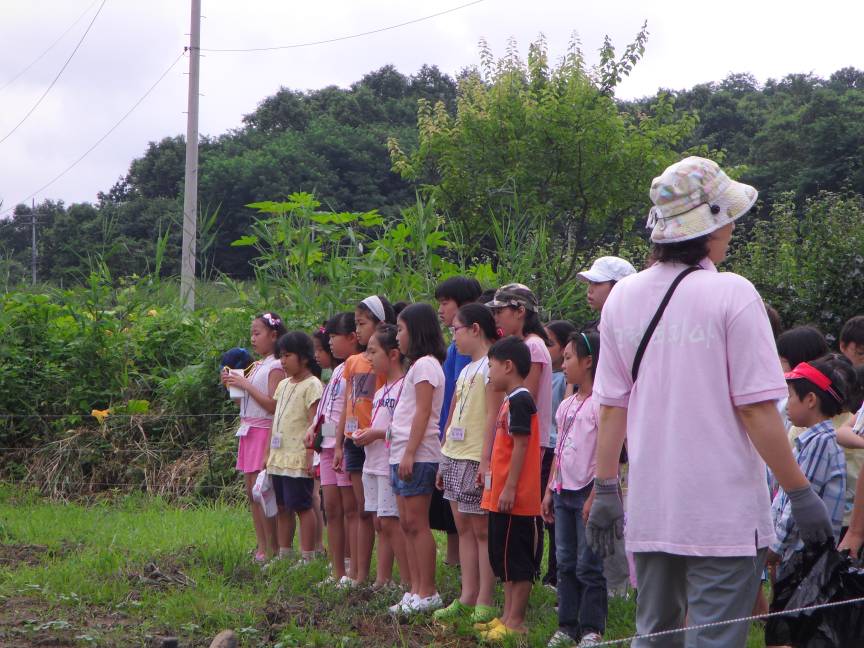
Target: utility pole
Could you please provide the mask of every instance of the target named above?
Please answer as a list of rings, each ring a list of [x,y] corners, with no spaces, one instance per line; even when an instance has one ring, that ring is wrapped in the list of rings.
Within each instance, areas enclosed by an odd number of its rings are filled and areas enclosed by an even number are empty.
[[[31,199],[31,230],[32,234],[31,253],[31,267],[32,283],[35,287],[37,279],[37,251],[36,222],[35,199]]]
[[[197,228],[198,158],[199,75],[200,71],[200,42],[201,0],[191,0],[191,20],[189,54],[189,78],[184,195],[181,270],[181,300],[186,310],[193,310],[195,306],[195,279]]]

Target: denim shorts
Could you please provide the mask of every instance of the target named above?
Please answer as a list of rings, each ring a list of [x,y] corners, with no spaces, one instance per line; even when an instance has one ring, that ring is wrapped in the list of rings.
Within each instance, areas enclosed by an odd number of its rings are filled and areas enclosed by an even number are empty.
[[[435,489],[435,483],[437,475],[438,463],[428,462],[414,462],[413,467],[412,476],[410,481],[403,481],[398,476],[398,464],[390,464],[390,478],[394,493],[398,496],[405,497],[427,495],[431,495]]]
[[[349,438],[345,438],[343,445],[343,464],[345,472],[350,473],[362,472],[365,460],[365,451],[363,447],[358,446]]]

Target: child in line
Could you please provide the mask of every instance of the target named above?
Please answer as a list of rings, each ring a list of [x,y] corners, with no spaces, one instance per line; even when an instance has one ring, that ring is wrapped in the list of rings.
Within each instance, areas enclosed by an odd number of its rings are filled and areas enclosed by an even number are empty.
[[[552,364],[546,332],[541,323],[538,315],[539,305],[536,296],[528,287],[521,284],[509,284],[498,289],[493,301],[487,304],[493,311],[496,323],[504,336],[515,335],[524,341],[531,355],[531,369],[525,380],[525,387],[529,390],[536,405],[538,413],[541,453],[541,464],[547,454],[551,456],[555,451],[550,439],[550,430],[553,413],[552,406]],[[542,561],[543,551],[543,522],[538,513],[537,519],[539,539],[538,548],[538,562]],[[539,493],[544,493],[547,484],[542,469],[538,473]]]
[[[860,366],[864,365],[864,315],[859,315],[849,319],[844,325],[840,332],[839,341],[839,348],[841,353],[849,359],[853,366]]]
[[[250,340],[252,351],[261,358],[251,368],[246,376],[234,375],[223,369],[222,382],[224,386],[242,389],[246,393],[240,398],[234,400],[240,405],[240,425],[236,433],[239,439],[236,469],[243,473],[247,496],[251,510],[257,543],[254,560],[261,564],[278,553],[278,545],[275,520],[267,518],[261,506],[252,499],[252,490],[259,472],[264,469],[267,453],[269,436],[276,404],[274,394],[279,382],[286,377],[279,361],[274,355],[277,339],[287,332],[281,319],[276,313],[268,312],[255,316],[250,327]]]
[[[489,380],[494,389],[507,394],[498,412],[489,472],[485,477],[482,505],[489,513],[489,557],[494,573],[504,584],[504,607],[502,615],[488,623],[474,625],[484,641],[503,641],[510,637],[517,638],[526,635],[525,617],[532,584],[538,574],[540,562],[537,549],[539,543],[538,520],[541,512],[540,481],[541,454],[538,413],[533,398],[524,383],[531,370],[531,354],[524,341],[514,335],[496,342],[489,350]]]
[[[794,367],[803,362],[809,362],[821,357],[829,352],[829,347],[824,335],[816,328],[812,326],[798,326],[781,333],[776,340],[777,350],[783,372],[789,372]],[[778,405],[787,433],[790,433],[790,441],[794,441],[794,435],[790,432],[792,425],[786,412],[786,404],[788,399],[781,399]]]
[[[459,308],[468,303],[476,302],[482,291],[480,283],[472,277],[454,276],[446,279],[437,285],[434,296],[438,304],[438,316],[443,326],[449,329],[453,338],[453,320]],[[445,563],[452,566],[459,564],[459,540],[455,523],[449,504],[444,500],[441,490],[435,490],[430,508],[430,524],[431,528],[447,532],[447,551]],[[442,369],[445,377],[444,403],[439,421],[440,438],[443,443],[457,379],[461,371],[471,361],[468,356],[459,352],[455,344],[455,340],[451,340]]]
[[[847,465],[846,511],[844,517],[844,527],[850,526],[858,477],[864,467],[864,437],[855,432],[856,415],[850,414],[845,422],[837,428],[837,434],[838,442],[844,449]],[[859,376],[864,369],[864,316],[856,316],[851,318],[846,322],[841,330],[838,343],[840,351],[850,362]],[[849,412],[858,412],[861,403],[849,403]]]
[[[397,322],[397,337],[399,349],[411,363],[404,379],[404,387],[394,412],[390,430],[390,465],[391,483],[397,498],[400,521],[405,536],[411,575],[411,590],[405,593],[401,601],[389,608],[392,614],[409,614],[432,611],[441,607],[442,601],[435,584],[436,544],[429,526],[429,508],[441,455],[438,422],[443,401],[444,379],[441,363],[445,358],[445,345],[434,309],[426,303],[410,305],[400,313]]]
[[[334,456],[336,441],[336,430],[342,414],[346,384],[344,377],[344,359],[357,352],[356,326],[353,312],[345,312],[334,315],[327,323],[325,327],[333,357],[340,363],[335,367],[317,408],[314,424],[307,430],[306,441],[307,446],[315,448],[316,438],[320,439],[320,476],[324,499],[324,509],[327,519],[327,541],[332,573],[324,583],[333,583],[340,587],[351,586],[346,571],[345,508],[354,502],[350,479],[346,473],[334,469]]]
[[[280,382],[275,392],[276,408],[269,441],[269,450],[266,469],[272,480],[278,507],[277,520],[278,558],[284,558],[292,553],[291,529],[294,515],[299,519],[301,555],[303,562],[313,560],[315,548],[316,519],[313,507],[314,472],[312,448],[305,445],[306,430],[313,424],[323,389],[320,379],[321,369],[315,360],[311,338],[303,332],[291,332],[278,338],[276,352],[287,378]]]
[[[329,383],[334,369],[340,362],[333,356],[325,326],[321,326],[312,336],[315,360],[322,369],[321,381],[325,384]],[[320,471],[320,453],[315,451],[313,457],[314,473],[313,508],[316,518],[315,549],[316,554],[322,555],[326,553],[323,544],[323,535],[325,524],[323,513],[323,506],[321,494]]]
[[[369,575],[374,538],[373,516],[366,512],[362,476],[365,457],[364,450],[353,442],[352,437],[357,430],[369,427],[371,420],[372,402],[376,389],[380,387],[365,351],[369,340],[380,322],[395,323],[395,315],[389,302],[382,296],[373,295],[366,298],[356,305],[354,316],[356,329],[357,352],[349,357],[344,363],[344,376],[347,388],[343,398],[344,402],[341,419],[337,428],[336,443],[334,453],[334,469],[347,473],[351,481],[354,501],[346,510],[348,521],[347,535],[352,557],[348,574],[352,584],[364,584]]]
[[[398,347],[396,326],[382,322],[368,341],[367,352],[376,376],[383,378],[384,384],[375,392],[370,427],[358,430],[352,438],[356,444],[364,449],[366,456],[363,469],[364,500],[365,510],[373,515],[375,530],[378,537],[377,552],[377,570],[373,590],[383,589],[392,583],[392,566],[395,558],[399,568],[400,580],[406,591],[410,591],[411,576],[404,536],[399,521],[398,505],[390,481],[389,448],[386,441],[387,430],[390,426],[395,408],[400,399],[404,385],[405,359]]]
[[[795,458],[814,490],[826,505],[832,522],[835,542],[839,542],[845,502],[846,464],[842,449],[837,445],[835,429],[830,420],[843,409],[846,390],[850,387],[844,378],[837,359],[827,358],[797,365],[792,371],[785,374],[789,386],[788,415],[794,425],[807,428],[795,441]],[[776,538],[770,549],[768,564],[776,567],[776,579],[780,580],[788,574],[790,561],[794,553],[804,548],[792,515],[793,501],[781,487],[774,499],[772,509]],[[766,625],[766,646],[778,646],[790,644],[792,640],[785,622],[771,618]],[[779,611],[772,605],[771,611]]]
[[[503,394],[496,392],[488,382],[488,350],[498,336],[493,316],[485,306],[475,303],[460,307],[453,321],[454,339],[459,353],[468,356],[471,362],[462,369],[457,380],[455,394],[449,413],[446,436],[436,484],[452,508],[459,539],[459,563],[461,567],[461,595],[447,607],[435,612],[433,617],[441,622],[456,621],[467,616],[473,623],[484,623],[494,618],[493,598],[495,582],[488,554],[488,517],[480,505],[483,491],[482,482],[477,484],[477,475],[487,429],[494,428],[495,418]]]
[[[563,367],[567,382],[578,385],[578,391],[561,403],[557,410],[556,417],[559,432],[554,465],[542,506],[544,520],[556,523],[558,563],[558,628],[547,644],[547,648],[564,648],[577,645],[582,648],[599,643],[605,630],[608,608],[607,589],[602,560],[595,555],[586,542],[584,522],[590,509],[590,497],[596,470],[596,453],[599,413],[599,406],[592,398],[593,380],[600,354],[600,337],[596,329],[573,334],[563,350]]]
[[[548,348],[552,364],[552,398],[551,405],[552,419],[550,423],[550,443],[553,448],[557,447],[558,438],[556,417],[557,409],[565,397],[568,383],[562,370],[563,358],[563,349],[567,345],[571,335],[576,332],[576,328],[571,322],[564,320],[555,320],[548,323],[544,327],[549,341]],[[547,571],[542,580],[543,584],[555,589],[557,585],[557,557],[554,521],[545,525],[549,535],[549,551]],[[551,471],[555,456],[554,452],[543,454],[541,480],[548,486]]]

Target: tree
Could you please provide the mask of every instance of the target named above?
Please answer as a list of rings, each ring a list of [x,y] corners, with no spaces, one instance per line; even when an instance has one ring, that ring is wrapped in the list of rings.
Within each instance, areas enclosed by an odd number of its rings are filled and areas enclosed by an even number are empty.
[[[559,286],[572,281],[587,259],[602,249],[617,249],[633,240],[634,223],[647,212],[650,180],[678,156],[676,148],[693,130],[695,118],[675,113],[671,98],[664,96],[655,101],[651,116],[622,114],[612,95],[616,86],[642,56],[647,33],[644,27],[620,57],[608,39],[600,51],[600,65],[589,69],[575,39],[560,64],[549,63],[546,44],[542,38],[530,45],[527,63],[521,60],[512,41],[505,56],[497,61],[486,44],[481,45],[481,67],[460,77],[456,115],[450,114],[443,103],[420,100],[418,148],[409,153],[398,139],[389,141],[394,168],[406,179],[420,183],[439,207],[463,229],[465,240],[474,244],[471,254],[495,256],[510,214],[518,217],[528,230],[547,234],[549,257],[535,260],[537,270]]]
[[[768,218],[758,219],[746,240],[742,240],[731,252],[729,264],[734,271],[749,278],[770,305],[777,309],[786,325],[810,323],[816,325],[830,337],[836,335],[849,317],[860,313],[860,299],[864,291],[864,229],[860,226],[864,217],[864,197],[825,192],[804,201],[800,215],[792,192],[781,195],[775,202]]]

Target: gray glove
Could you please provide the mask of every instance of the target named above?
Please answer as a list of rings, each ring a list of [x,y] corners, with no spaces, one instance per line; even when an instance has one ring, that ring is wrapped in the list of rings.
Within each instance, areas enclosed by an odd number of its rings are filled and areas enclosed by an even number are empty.
[[[615,553],[615,539],[619,540],[623,537],[624,515],[623,503],[620,496],[617,483],[603,485],[595,479],[595,495],[586,527],[586,537],[589,546],[598,558],[602,559]]]
[[[833,539],[833,526],[825,504],[809,484],[807,487],[787,492],[790,502],[792,517],[799,531],[800,537],[805,544],[820,544],[829,539]]]

